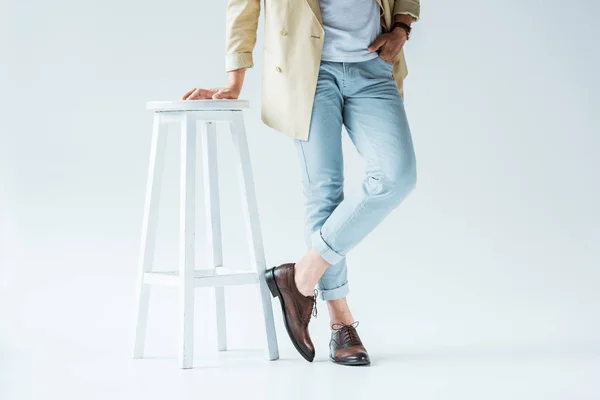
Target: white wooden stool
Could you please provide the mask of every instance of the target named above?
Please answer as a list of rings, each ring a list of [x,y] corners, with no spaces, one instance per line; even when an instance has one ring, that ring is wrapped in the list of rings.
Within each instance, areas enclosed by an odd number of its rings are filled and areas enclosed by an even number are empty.
[[[218,343],[218,350],[227,350],[224,293],[225,285],[259,284],[267,341],[268,359],[275,360],[279,357],[270,296],[264,277],[265,260],[251,164],[242,110],[248,107],[248,101],[218,100],[200,100],[193,101],[149,102],[146,108],[154,112],[154,122],[144,211],[139,264],[137,318],[134,347],[134,359],[143,357],[149,302],[150,285],[156,284],[174,286],[179,290],[179,326],[181,335],[178,355],[181,368],[193,367],[194,289],[198,287],[215,287]],[[237,163],[241,184],[241,197],[253,271],[237,271],[223,267],[222,255],[219,195],[218,184],[216,134],[216,122],[228,122],[237,157]],[[179,263],[179,271],[165,272],[154,272],[152,266],[158,216],[158,209],[167,133],[166,125],[169,121],[181,124]],[[210,269],[195,269],[195,216],[196,122],[201,124],[201,140],[208,243]]]

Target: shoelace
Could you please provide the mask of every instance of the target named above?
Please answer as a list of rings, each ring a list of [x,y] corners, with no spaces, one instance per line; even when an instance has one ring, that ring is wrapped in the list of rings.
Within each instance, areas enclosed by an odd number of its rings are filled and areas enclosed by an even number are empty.
[[[310,311],[310,312],[311,313],[306,316],[306,325],[308,325],[310,321],[311,317],[313,317],[317,318],[317,297],[319,293],[319,292],[316,288],[312,296],[306,296],[306,298],[313,302],[313,305]]]
[[[336,332],[340,332],[343,337],[343,341],[351,345],[360,345],[361,343],[360,339],[356,330],[357,326],[359,325],[359,321],[356,321],[351,324],[334,323],[331,327]]]
[[[312,316],[316,318],[317,318],[317,297],[319,294],[319,292],[316,288],[315,291],[313,293],[312,302],[313,300],[313,305]]]

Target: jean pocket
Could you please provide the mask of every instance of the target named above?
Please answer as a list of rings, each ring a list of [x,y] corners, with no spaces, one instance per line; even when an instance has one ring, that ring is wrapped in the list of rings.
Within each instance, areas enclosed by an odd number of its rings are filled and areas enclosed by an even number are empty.
[[[377,58],[380,62],[381,63],[385,65],[386,66],[391,69],[393,68],[393,64],[391,64],[382,59],[378,54]]]

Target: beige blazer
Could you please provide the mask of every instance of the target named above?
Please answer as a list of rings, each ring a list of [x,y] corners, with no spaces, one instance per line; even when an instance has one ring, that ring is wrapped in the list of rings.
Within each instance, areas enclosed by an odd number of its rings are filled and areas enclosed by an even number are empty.
[[[265,30],[263,61],[263,76],[261,117],[266,125],[296,139],[307,140],[308,136],[324,38],[319,0],[264,0]],[[253,52],[256,42],[258,22],[261,9],[261,0],[229,0],[227,9],[226,46],[226,71],[253,67]],[[381,24],[385,31],[389,30],[395,14],[409,14],[418,20],[420,12],[420,0],[376,0],[381,8]],[[401,93],[407,70],[404,54],[400,53],[393,66],[393,75]]]

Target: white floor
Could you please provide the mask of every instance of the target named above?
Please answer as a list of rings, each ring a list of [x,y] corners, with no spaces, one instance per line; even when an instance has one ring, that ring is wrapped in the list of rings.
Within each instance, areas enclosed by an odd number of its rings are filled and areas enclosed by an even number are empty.
[[[289,352],[278,362],[261,361],[256,352],[235,351],[218,357],[212,356],[200,363],[194,370],[182,371],[176,369],[172,359],[156,358],[134,362],[112,352],[84,352],[79,353],[38,355],[34,362],[22,360],[2,374],[7,380],[3,384],[2,399],[189,399],[208,398],[231,399],[243,398],[272,399],[354,399],[389,398],[402,399],[598,399],[600,395],[596,381],[600,368],[599,360],[573,357],[541,359],[536,357],[495,357],[484,354],[471,359],[460,354],[450,356],[438,353],[407,355],[398,352],[386,355],[378,348],[372,353],[376,361],[372,367],[350,369],[330,364],[323,355],[310,365]]]
[[[258,323],[258,299],[253,287],[228,290],[228,333],[231,351],[217,353],[212,310],[210,292],[204,289],[197,292],[195,369],[179,370],[175,359],[175,317],[171,311],[177,298],[168,288],[153,292],[147,346],[147,360],[129,359],[132,326],[133,290],[132,279],[88,278],[39,282],[30,290],[20,290],[21,296],[13,296],[14,304],[1,307],[11,324],[3,325],[0,372],[0,398],[4,400],[91,399],[191,399],[208,398],[231,399],[332,399],[392,398],[397,399],[480,399],[567,400],[600,398],[600,353],[596,347],[584,344],[542,345],[503,344],[453,345],[429,344],[410,339],[397,324],[381,322],[376,326],[368,316],[359,329],[373,359],[372,367],[355,368],[333,365],[327,359],[327,324],[325,306],[321,303],[321,313],[311,326],[317,349],[317,359],[311,364],[301,359],[289,343],[276,308],[281,359],[273,362],[264,360],[262,332]],[[245,296],[247,301],[240,303],[240,296]]]

